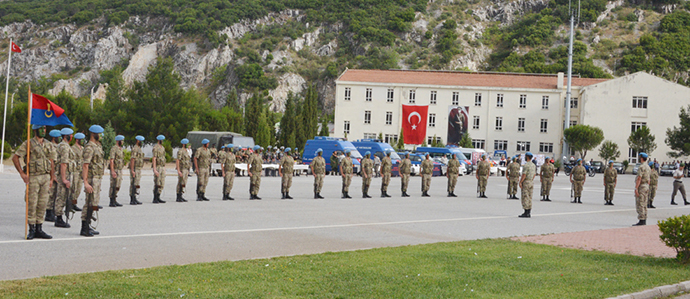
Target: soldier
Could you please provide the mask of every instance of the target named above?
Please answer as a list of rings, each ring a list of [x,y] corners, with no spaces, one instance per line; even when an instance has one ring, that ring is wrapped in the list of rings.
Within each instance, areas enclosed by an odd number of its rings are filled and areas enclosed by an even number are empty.
[[[484,153],[481,157],[481,161],[478,164],[476,173],[476,177],[478,181],[479,197],[482,198],[487,198],[485,192],[488,180],[490,173],[490,165],[488,161],[486,161],[486,156]]]
[[[615,168],[613,168],[614,161],[610,160],[606,169],[604,173],[604,184],[605,190],[604,194],[605,198],[605,205],[613,205],[612,200],[614,195],[614,191],[617,184],[617,172]]]
[[[549,202],[551,201],[549,197],[550,196],[550,192],[554,178],[555,167],[551,162],[550,157],[546,157],[545,162],[541,167],[539,177],[540,175],[541,189],[541,194],[542,198],[541,201],[545,201]]]
[[[648,203],[647,207],[652,209],[656,209],[653,205],[653,201],[655,197],[658,185],[659,174],[657,169],[653,161],[650,161],[649,164],[651,172],[650,174],[649,193],[648,199]]]
[[[295,162],[293,157],[290,156],[291,148],[285,148],[285,155],[281,159],[279,163],[279,176],[281,177],[282,195],[282,199],[294,199],[289,195],[289,191],[292,184],[292,179],[294,166]]]
[[[234,198],[230,197],[230,193],[233,187],[234,180],[235,176],[235,170],[236,158],[233,152],[235,146],[233,144],[229,144],[224,147],[226,151],[221,161],[221,165],[222,173],[224,180],[223,196],[223,200],[234,200]]]
[[[56,175],[53,175],[49,190],[49,198],[46,209],[45,214],[45,221],[51,222],[55,222],[55,215],[54,210],[58,184]],[[60,141],[61,134],[59,130],[51,130],[49,133],[50,138],[50,142],[46,143],[47,147],[46,148],[49,152],[49,158],[52,162],[55,168],[57,168],[57,146]]]
[[[421,164],[422,186],[421,185],[422,192],[422,196],[425,197],[429,197],[431,196],[427,193],[430,187],[431,178],[433,173],[433,163],[430,159],[430,157],[429,153],[425,153],[425,159]]]
[[[317,199],[324,199],[320,194],[321,190],[323,186],[323,182],[325,174],[325,159],[322,157],[323,151],[320,147],[316,152],[316,156],[313,160],[310,166],[312,173],[314,176],[314,198]]]
[[[71,148],[75,155],[75,170],[72,174],[70,195],[71,193],[71,199],[73,203],[72,208],[73,211],[83,211],[76,204],[81,192],[83,188],[83,181],[81,178],[82,161],[83,147],[85,140],[85,135],[82,133],[78,133],[73,136],[76,140],[75,144]]]
[[[214,144],[211,144],[210,148],[209,146],[209,150],[211,155],[211,162],[215,164],[218,158],[218,153],[215,142]],[[211,166],[209,163],[209,167]]]
[[[392,162],[390,157],[391,153],[391,150],[386,150],[386,155],[381,161],[381,168],[380,172],[382,177],[381,192],[381,197],[391,197],[387,192],[388,185],[390,184],[390,181],[392,169]]]
[[[153,203],[155,204],[162,203],[166,203],[161,198],[161,194],[164,187],[166,174],[165,171],[165,166],[166,160],[165,153],[165,149],[162,144],[163,140],[165,140],[165,135],[159,135],[155,138],[158,140],[157,144],[153,147],[153,151],[152,166],[154,174],[154,188],[153,192],[154,194]]]
[[[514,156],[511,162],[508,166],[506,170],[506,177],[508,181],[508,189],[509,199],[518,199],[516,195],[518,187],[518,182],[520,179],[520,169],[521,165],[516,156]]]
[[[458,197],[454,194],[454,190],[456,186],[459,173],[460,162],[458,160],[456,154],[452,154],[451,158],[448,162],[448,165],[446,175],[448,179],[448,197]]]
[[[48,191],[54,176],[54,167],[53,162],[50,158],[49,142],[45,141],[46,130],[45,126],[39,125],[32,125],[34,137],[22,143],[12,157],[13,164],[28,189],[27,211],[29,230],[26,239],[30,240],[34,238],[50,239],[53,238],[42,230],[42,226],[48,200]],[[26,168],[22,168],[20,162],[20,157],[26,164],[27,148],[27,142],[30,142],[30,160]],[[29,171],[28,175],[26,172],[27,168]]]
[[[142,144],[145,138],[139,135],[135,137],[136,141],[131,153],[130,164],[129,163],[130,173],[130,188],[129,192],[130,198],[130,205],[139,205],[143,202],[138,201],[136,196],[139,194],[141,175],[141,170],[144,164],[144,154],[141,148]]]
[[[93,218],[93,213],[99,210],[98,203],[99,205],[102,178],[105,168],[105,162],[104,155],[100,141],[100,135],[104,130],[100,125],[94,125],[89,128],[90,135],[90,139],[83,151],[82,179],[83,179],[86,196],[86,201],[81,214],[81,218],[82,224],[80,234],[81,236],[91,237],[100,233],[90,228],[90,223]]]
[[[339,161],[336,150],[334,151],[331,156],[330,158],[331,172],[332,175],[337,175],[339,172]]]
[[[533,191],[533,180],[536,173],[536,165],[531,162],[533,156],[531,152],[527,152],[525,155],[526,164],[523,167],[523,173],[519,182],[521,190],[521,200],[524,211],[524,213],[518,216],[521,218],[531,218],[532,199]]]
[[[115,139],[116,142],[111,149],[109,155],[109,166],[111,174],[109,195],[110,199],[109,207],[120,207],[123,206],[116,201],[117,195],[120,189],[122,180],[122,169],[124,165],[124,155],[122,147],[122,143],[124,139],[124,135],[117,135]]]
[[[363,198],[372,198],[368,194],[369,187],[370,187],[373,174],[373,160],[369,157],[371,157],[371,152],[367,151],[364,158],[361,160],[362,174],[362,188]],[[382,192],[382,197],[385,197]]]
[[[342,177],[342,198],[353,198],[349,196],[349,188],[353,174],[353,163],[350,157],[350,150],[346,148],[345,153],[346,157],[341,160],[339,165],[340,173]]]
[[[211,152],[208,147],[209,141],[208,139],[203,139],[201,147],[197,149],[194,155],[194,161],[195,171],[197,175],[197,197],[196,201],[209,201],[209,199],[205,197],[205,189],[208,183],[211,161]]]
[[[399,168],[400,175],[401,179],[401,185],[402,197],[409,197],[409,194],[406,193],[409,182],[411,169],[411,162],[409,158],[409,152],[406,152],[404,156],[406,157],[401,161]]]
[[[187,150],[188,139],[184,138],[180,142],[183,146],[177,151],[176,160],[176,168],[178,176],[178,181],[176,193],[176,202],[188,202],[182,196],[186,189],[187,180],[189,175],[189,169],[191,165],[191,159],[188,151]]]
[[[635,186],[636,208],[638,216],[638,222],[632,226],[642,226],[646,225],[647,213],[647,198],[649,194],[649,190],[650,174],[651,171],[647,163],[648,157],[647,153],[640,153],[638,156],[641,164],[638,169],[637,176],[635,182]]]
[[[70,196],[71,182],[72,176],[76,169],[75,154],[72,150],[69,144],[72,138],[73,130],[69,128],[62,128],[61,133],[63,140],[58,146],[57,151],[58,161],[56,168],[57,184],[58,186],[54,212],[56,217],[55,224],[56,227],[70,228],[71,226],[63,220],[65,205],[67,200],[71,200]]]
[[[258,145],[254,145],[254,154],[249,158],[248,169],[248,173],[250,177],[250,200],[261,200],[258,194],[260,188],[262,165],[262,156],[263,148]]]
[[[581,203],[581,195],[584,184],[586,180],[586,170],[584,166],[582,166],[582,159],[576,160],[577,166],[575,166],[571,172],[570,177],[570,181],[573,187],[573,191],[574,197],[572,203]]]

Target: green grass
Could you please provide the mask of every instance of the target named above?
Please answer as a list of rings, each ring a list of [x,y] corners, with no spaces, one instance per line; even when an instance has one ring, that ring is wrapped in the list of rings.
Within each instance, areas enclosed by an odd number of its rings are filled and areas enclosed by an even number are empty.
[[[634,292],[690,279],[690,271],[672,259],[632,256],[570,249],[499,239],[458,242],[389,248],[229,262],[206,263],[181,266],[167,266],[135,270],[111,271],[0,282],[0,297],[5,298],[96,298],[254,298],[259,297],[370,298],[601,298]]]

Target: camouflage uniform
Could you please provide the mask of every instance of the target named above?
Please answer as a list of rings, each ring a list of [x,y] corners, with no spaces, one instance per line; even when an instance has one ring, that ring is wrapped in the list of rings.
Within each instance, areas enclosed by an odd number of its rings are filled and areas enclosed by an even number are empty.
[[[211,163],[211,151],[207,148],[202,146],[196,150],[194,156],[197,162],[197,195],[205,194],[205,189],[208,183],[210,169]]]
[[[610,202],[612,201],[614,194],[615,187],[617,180],[617,172],[615,168],[611,167],[607,167],[604,173],[604,181],[605,191],[604,193],[605,197],[605,201]]]
[[[28,225],[42,224],[44,221],[44,216],[46,209],[46,204],[48,203],[49,187],[53,170],[53,163],[50,158],[52,154],[51,147],[46,139],[41,142],[37,140],[39,139],[35,137],[31,139],[30,148],[31,152],[29,165],[24,167],[24,172],[29,169],[28,198]],[[25,140],[14,154],[26,163],[27,147],[27,143]]]
[[[541,196],[549,197],[552,184],[554,177],[555,168],[553,164],[549,163],[544,163],[541,167],[540,171],[541,191]]]
[[[367,198],[368,196],[368,191],[370,187],[372,179],[372,177],[374,174],[373,169],[374,165],[373,160],[367,157],[366,157],[361,160],[362,174],[362,187],[363,197]]]
[[[490,166],[489,162],[483,160],[478,163],[477,174],[478,183],[479,189],[480,194],[483,196],[485,192],[488,180],[488,177],[490,173]]]
[[[48,191],[49,192],[47,205],[45,209],[50,211],[46,213],[46,218],[54,216],[54,212],[55,202],[57,194],[57,189],[58,185],[56,181],[57,177],[54,177]],[[54,168],[56,167],[58,158],[57,153],[57,144],[51,141],[45,143],[47,152],[48,152],[48,156],[51,161]],[[55,221],[52,217],[51,219],[46,219],[46,221]]]
[[[449,195],[454,195],[454,190],[456,186],[459,173],[460,162],[457,159],[453,158],[448,161],[447,171],[448,181],[448,188],[447,193],[448,191]]]
[[[67,200],[72,200],[68,198],[71,186],[68,189],[63,182],[61,172],[61,164],[66,164],[66,168],[65,179],[71,180],[70,185],[74,183],[72,179],[73,174],[77,171],[77,166],[75,161],[76,157],[70,146],[68,141],[64,140],[58,145],[57,152],[58,150],[58,162],[56,168],[57,185],[58,185],[57,195],[55,205],[55,216],[60,216],[64,215],[65,204]]]
[[[156,161],[156,166],[155,170],[159,173],[157,176],[154,172],[154,196],[160,197],[165,184],[165,175],[166,177],[165,168],[166,159],[165,154],[165,150],[163,146],[157,143],[153,148],[153,157]]]
[[[392,170],[392,162],[390,157],[389,156],[385,156],[381,161],[381,168],[380,172],[382,177],[381,190],[383,194],[387,195],[387,190],[388,186],[390,183],[391,174]]]
[[[406,194],[409,182],[411,169],[411,162],[409,158],[406,158],[401,161],[399,168],[400,175],[401,179],[401,190],[404,196]]]
[[[229,195],[233,187],[235,175],[235,169],[236,159],[235,155],[231,152],[226,152],[223,156],[222,162],[225,175],[224,178],[224,187],[223,194],[227,196],[227,199],[230,199]]]
[[[262,163],[262,159],[261,154],[255,153],[249,158],[250,162],[248,166],[250,171],[252,175],[250,179],[250,195],[255,196],[253,197],[258,197],[258,193],[260,188],[261,179]]]
[[[218,156],[218,152],[215,146],[209,146],[209,150],[211,155],[211,163],[215,163],[219,157]],[[209,167],[211,166],[209,163]]]
[[[339,167],[341,172],[342,178],[342,193],[343,193],[347,196],[349,192],[349,187],[351,183],[351,179],[353,174],[353,163],[350,157],[348,156],[347,156],[341,160],[340,165]]]
[[[141,177],[141,170],[144,165],[144,153],[139,145],[135,145],[132,150],[131,154],[131,158],[133,163],[129,168],[134,170],[130,172],[130,190],[129,194],[131,198],[135,199],[137,194],[139,194],[140,183]]]
[[[122,169],[124,165],[124,155],[122,147],[121,147],[116,144],[111,149],[109,155],[109,160],[113,160],[113,168],[116,174],[116,178],[113,178],[111,173],[110,180],[110,187],[109,194],[112,202],[116,198],[121,186],[122,178]],[[113,204],[111,201],[111,207]]]
[[[638,215],[638,220],[647,220],[647,202],[649,194],[649,187],[651,172],[651,170],[647,164],[648,163],[642,163],[639,167],[637,177],[640,181],[639,185],[637,188],[636,204],[636,208]]]
[[[648,203],[648,207],[652,208],[654,198],[655,198],[658,185],[659,174],[657,170],[653,168],[650,168],[650,175],[649,190]]]
[[[432,161],[429,159],[425,159],[421,164],[422,184],[421,189],[424,194],[426,194],[430,188],[430,184],[434,166]]]
[[[314,189],[315,197],[319,197],[323,186],[323,182],[325,174],[326,165],[325,160],[322,156],[316,156],[312,162],[312,171],[315,177],[314,182]]]
[[[80,140],[77,140],[74,145],[70,146],[74,154],[75,171],[72,174],[70,193],[72,202],[76,204],[77,201],[83,188],[83,182],[81,170],[82,170],[82,163],[83,147],[78,144]]]
[[[179,172],[182,173],[178,175],[178,181],[176,189],[178,195],[185,193],[188,178],[189,174],[189,170],[191,166],[191,158],[186,148],[180,148],[177,152],[176,158],[179,163]]]
[[[290,188],[292,184],[292,180],[295,162],[292,156],[286,154],[282,158],[279,163],[281,170],[282,175],[281,182],[281,187],[282,193],[289,193]]]
[[[86,200],[81,215],[81,221],[87,221],[87,214],[89,214],[88,210],[97,211],[100,198],[101,184],[105,168],[105,163],[104,154],[100,142],[96,142],[90,141],[85,147],[83,151],[83,163],[88,164],[87,173],[87,183],[92,186],[93,192],[86,194]]]
[[[578,165],[573,168],[571,174],[573,182],[573,189],[574,197],[579,198],[581,197],[582,189],[583,191],[583,186],[586,176],[586,171],[585,167],[581,165]]]
[[[508,193],[511,197],[512,198],[516,198],[515,195],[517,192],[518,188],[518,184],[520,177],[520,168],[521,166],[519,162],[515,161],[513,161],[508,165],[506,174],[508,177]]]
[[[534,185],[533,180],[536,173],[536,165],[529,160],[523,167],[523,174],[526,178],[522,181],[521,190],[521,202],[524,210],[531,210],[532,205],[533,185]]]

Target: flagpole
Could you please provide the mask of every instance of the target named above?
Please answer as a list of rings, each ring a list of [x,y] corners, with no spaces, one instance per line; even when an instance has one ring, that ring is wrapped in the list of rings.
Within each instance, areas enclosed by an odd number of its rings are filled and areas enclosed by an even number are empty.
[[[28,94],[28,109],[27,116],[28,114],[27,123],[27,153],[26,170],[26,174],[29,179],[29,182],[26,187],[25,200],[26,205],[25,212],[25,238],[28,237],[28,221],[29,199],[30,175],[30,169],[29,165],[30,161],[31,145],[31,122],[32,102],[33,102],[31,94],[30,86],[29,85]]]
[[[10,69],[11,62],[12,44],[12,39],[10,39],[9,49],[9,53],[7,73],[6,91],[5,95],[4,110],[3,118],[2,139],[2,143],[0,146],[0,173],[4,173],[4,152],[5,136],[7,108],[8,92],[9,83]]]

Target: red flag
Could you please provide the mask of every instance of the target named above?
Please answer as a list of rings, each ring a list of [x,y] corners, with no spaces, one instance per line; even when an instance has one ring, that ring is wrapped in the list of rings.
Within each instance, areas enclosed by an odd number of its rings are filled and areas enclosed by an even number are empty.
[[[20,47],[13,42],[11,42],[11,51],[18,53],[21,53],[22,51]]]
[[[403,105],[402,122],[404,144],[422,144],[424,141],[426,136],[427,122],[428,105],[423,106],[411,105]]]

